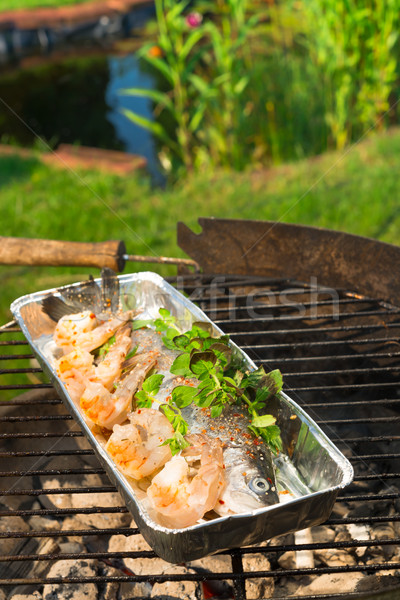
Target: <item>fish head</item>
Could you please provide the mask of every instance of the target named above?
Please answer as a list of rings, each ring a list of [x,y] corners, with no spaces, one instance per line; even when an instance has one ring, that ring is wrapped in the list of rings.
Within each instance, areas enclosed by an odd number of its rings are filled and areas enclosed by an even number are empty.
[[[214,510],[221,515],[245,513],[275,504],[279,501],[273,469],[272,460],[268,453],[261,453],[253,454],[252,457],[244,456],[242,452],[236,452],[237,449],[227,449],[224,453],[226,484]]]

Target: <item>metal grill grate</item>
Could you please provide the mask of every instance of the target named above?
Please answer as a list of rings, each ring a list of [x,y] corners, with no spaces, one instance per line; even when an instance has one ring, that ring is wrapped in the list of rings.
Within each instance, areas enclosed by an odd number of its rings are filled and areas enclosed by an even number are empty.
[[[97,584],[102,590],[107,583],[196,581],[196,598],[253,598],[249,584],[260,579],[274,581],[274,598],[297,598],[300,584],[310,591],[301,598],[363,598],[377,580],[383,590],[400,586],[400,528],[399,499],[400,465],[399,394],[400,348],[399,344],[400,308],[349,292],[309,286],[300,282],[259,277],[194,275],[174,280],[256,363],[269,369],[280,368],[283,373],[287,393],[303,406],[354,465],[355,481],[338,498],[331,516],[325,525],[335,530],[335,539],[326,542],[312,530],[305,540],[291,534],[271,541],[265,546],[238,549],[222,554],[230,559],[230,568],[217,572],[189,566],[177,573],[147,571],[136,574],[125,564],[126,559],[156,559],[152,550],[128,552],[110,551],[108,544],[111,535],[137,536],[140,532],[130,525],[95,528],[92,523],[69,529],[65,524],[75,516],[101,515],[106,518],[127,513],[125,506],[104,506],[100,500],[115,489],[97,465],[92,451],[51,387],[44,379],[40,369],[32,363],[33,356],[18,327],[1,329],[1,395],[6,398],[1,404],[0,462],[2,495],[0,515],[2,519],[0,569],[0,588],[11,590],[25,585],[39,589],[46,583]],[[75,561],[80,558],[95,559],[99,566],[96,575],[47,577],[49,566],[60,559]],[[363,574],[357,591],[343,592],[343,579],[334,592],[310,587],[310,583],[323,575],[339,574],[352,579],[355,573]],[[88,553],[62,552],[56,544],[45,545],[44,540],[61,540],[84,539]],[[87,506],[59,507],[51,499],[89,494],[98,499]],[[337,564],[326,556],[342,550],[351,558],[348,564]],[[250,567],[248,560],[267,556],[271,568]],[[301,555],[313,550],[314,566],[302,566]],[[295,565],[282,566],[282,556],[293,552]],[[83,485],[83,478],[89,476],[100,478],[95,485]],[[369,532],[369,536],[357,538],[360,532]],[[44,518],[50,527],[41,527]]]

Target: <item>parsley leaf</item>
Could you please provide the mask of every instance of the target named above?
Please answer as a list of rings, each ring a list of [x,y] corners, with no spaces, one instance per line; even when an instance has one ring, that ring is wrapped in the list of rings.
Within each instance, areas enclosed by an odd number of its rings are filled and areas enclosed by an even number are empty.
[[[142,389],[135,394],[136,406],[140,408],[151,408],[152,404],[156,401],[155,395],[158,393],[165,375],[159,374],[153,374],[145,379],[142,385]]]

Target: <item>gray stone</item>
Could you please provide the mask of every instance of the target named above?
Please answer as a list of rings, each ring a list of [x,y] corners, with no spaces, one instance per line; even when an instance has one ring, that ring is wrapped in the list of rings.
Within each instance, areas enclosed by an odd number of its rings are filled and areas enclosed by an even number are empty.
[[[358,582],[355,588],[356,591],[360,593],[366,593],[364,592],[374,593],[378,591],[382,592],[388,588],[396,587],[397,588],[400,584],[400,576],[390,575],[386,574],[376,574],[368,575]],[[393,600],[395,600],[395,596],[393,595]]]
[[[93,583],[84,583],[72,584],[66,583],[46,584],[43,589],[43,600],[97,600],[97,586]],[[48,573],[47,578],[90,577],[96,576],[96,563],[92,560],[60,560],[53,564]]]
[[[330,549],[320,549],[315,550],[315,556],[324,564],[331,567],[338,566],[349,566],[358,564],[355,557],[346,550],[338,548],[334,548]]]
[[[148,558],[144,557],[138,558],[123,558],[125,564],[131,571],[137,575],[148,575],[161,574],[171,565],[162,559],[157,557]],[[150,547],[141,534],[131,535],[132,536],[115,535],[110,538],[108,549],[109,552],[133,552],[152,551],[151,547]]]
[[[91,508],[95,506],[107,507],[124,506],[124,502],[118,492],[109,492],[96,494],[90,493],[68,494],[51,494],[48,496],[44,496],[46,507],[55,507],[60,509],[69,508]],[[106,528],[115,528],[127,526],[131,519],[130,513],[99,513],[97,514],[77,514],[76,518],[79,523],[78,527]],[[93,474],[87,474],[77,480],[73,478],[59,480],[58,478],[42,480],[42,484],[45,489],[56,488],[85,487],[99,487],[105,484],[99,475]]]
[[[370,535],[370,531],[369,527],[368,527],[363,524],[348,524],[346,526],[353,540],[356,540],[361,542],[370,540],[371,536]],[[361,545],[354,549],[356,555],[360,558],[364,556],[367,551],[367,546]]]
[[[249,600],[258,600],[261,598],[271,598],[274,593],[274,581],[273,577],[262,577],[260,578],[250,578],[246,580],[246,598]],[[245,574],[246,573],[257,571],[270,571],[271,567],[268,558],[261,554],[250,555],[244,555],[242,561]]]
[[[372,535],[373,539],[378,540],[393,540],[396,536],[394,528],[391,523],[382,523],[375,525],[372,531]],[[384,545],[373,548],[371,548],[371,554],[384,556],[386,560],[390,560],[396,552],[397,547],[394,543],[393,545],[389,544],[390,545]]]
[[[67,493],[63,494],[55,494],[43,495],[42,502],[46,508],[68,509],[72,508],[71,494]],[[71,482],[63,480],[63,482],[57,478],[47,479],[41,478],[41,484],[44,489],[67,488],[71,487]]]
[[[311,532],[313,541],[317,543],[329,543],[334,541],[336,533],[333,529],[327,526],[318,526],[312,528]]]
[[[98,600],[124,600],[120,593],[120,584],[117,582],[108,582],[101,586],[101,591]],[[99,575],[106,577],[112,577],[121,575],[121,571],[120,571],[113,567],[100,562],[99,565]]]
[[[55,538],[38,538],[38,544],[36,549],[36,553],[40,555],[48,554],[52,555],[56,553],[58,549],[57,542]],[[33,565],[32,574],[37,577],[41,577],[47,571],[48,565],[46,561],[36,561],[32,563]],[[24,553],[27,553],[27,551],[24,547]]]
[[[151,596],[152,585],[143,581],[130,583],[123,581],[120,586],[119,591],[118,600],[136,600],[137,598],[141,600],[144,598],[150,598]]]
[[[26,532],[30,530],[29,526],[21,517],[17,516],[12,516],[8,517],[3,517],[0,521],[0,532]],[[0,545],[2,555],[10,555],[18,552],[18,550],[25,542],[23,538],[3,538]]]
[[[171,596],[180,600],[193,600],[196,596],[196,589],[197,585],[196,582],[190,581],[168,581],[161,583],[155,583],[152,590],[151,598],[160,598],[160,596]],[[186,568],[164,563],[169,566],[164,566],[163,574],[168,575],[176,574],[183,575],[188,572]]]
[[[58,520],[45,517],[38,515],[34,515],[28,521],[31,528],[37,531],[44,530],[60,530],[60,524]]]
[[[131,583],[123,582],[120,584],[118,600],[131,600],[142,599],[151,597],[152,587],[150,583],[142,582],[135,582]]]
[[[124,506],[124,502],[118,492],[108,492],[95,495],[93,493],[73,494],[71,501],[73,508],[90,508],[94,506],[109,507]],[[131,515],[128,513],[102,513],[104,514],[82,515],[77,514],[77,518],[86,526],[91,526],[97,528],[117,528],[127,526],[131,520]],[[104,485],[103,481],[98,475],[92,474],[88,474],[83,477],[80,485],[83,487],[96,487]]]
[[[80,543],[75,541],[71,541],[67,542],[62,542],[58,544],[58,547],[60,551],[64,554],[76,554],[81,553],[85,550],[84,545]]]
[[[287,551],[279,557],[278,562],[279,566],[284,569],[295,569],[296,567],[296,561],[295,552],[293,551]]]
[[[357,584],[363,577],[363,575],[359,573],[352,573],[346,574],[336,573],[334,574],[324,574],[316,578],[309,584],[305,586],[300,586],[296,591],[294,595],[300,597],[316,594],[334,594],[339,591],[342,593],[349,593],[355,590]]]
[[[82,527],[82,526],[80,522],[77,518],[75,514],[71,516],[66,516],[62,521],[60,529],[65,532],[76,529],[81,531]],[[73,540],[81,542],[81,537],[74,537]]]
[[[311,580],[310,576],[301,576],[299,577],[279,577],[275,584],[275,594],[274,592],[276,598],[297,598],[297,591],[299,588],[306,587],[310,584]]]
[[[214,555],[212,556],[204,557],[204,558],[187,563],[187,567],[190,568],[192,567],[194,571],[199,570],[204,570],[217,573],[220,572],[228,572],[232,570],[232,565],[230,556],[226,555]]]
[[[350,541],[354,540],[350,532],[346,526],[342,527],[338,527],[336,530],[335,542],[342,542]]]
[[[291,545],[294,543],[294,534],[292,533],[288,533],[290,534],[287,534],[275,537],[266,542],[266,545],[274,547],[274,546],[278,546]]]

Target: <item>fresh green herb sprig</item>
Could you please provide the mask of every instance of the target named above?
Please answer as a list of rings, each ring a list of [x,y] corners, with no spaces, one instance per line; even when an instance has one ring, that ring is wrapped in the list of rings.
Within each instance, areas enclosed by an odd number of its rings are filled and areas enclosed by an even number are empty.
[[[282,447],[279,428],[276,424],[276,418],[269,414],[263,414],[267,406],[267,401],[282,390],[282,376],[278,369],[267,374],[262,367],[246,376],[238,370],[231,376],[225,375],[218,359],[211,359],[212,353],[208,360],[200,356],[191,369],[192,375],[199,379],[198,387],[178,386],[172,391],[172,400],[180,409],[193,403],[202,408],[209,408],[211,417],[214,418],[220,416],[223,411],[225,405],[242,402],[246,404],[251,421],[247,428],[256,436],[263,439],[275,453],[281,451]]]
[[[210,345],[218,340],[219,343],[228,344],[229,338],[227,335],[214,337],[214,329],[211,323],[203,322],[194,322],[190,330],[183,332],[177,323],[177,319],[165,308],[159,308],[159,317],[155,319],[135,319],[132,324],[132,329],[136,330],[150,326],[162,335],[162,339],[165,346],[170,349],[182,352],[184,351],[189,352],[193,349],[202,349],[206,350]]]
[[[282,451],[282,444],[279,427],[276,424],[276,418],[268,414],[259,414],[266,409],[268,399],[276,395],[282,390],[283,384],[282,376],[280,370],[274,370],[267,374],[262,366],[260,368],[250,373],[242,379],[242,384],[246,391],[242,396],[243,401],[247,404],[248,411],[252,419],[248,428],[255,436],[263,439],[275,453]]]
[[[187,432],[188,428],[186,421],[182,417],[180,409],[171,405],[162,403],[156,398],[164,378],[163,374],[152,374],[143,381],[142,389],[135,394],[136,408],[151,408],[154,403],[158,403],[160,408],[172,425],[174,432],[173,437],[166,440],[162,445],[169,445],[173,455],[190,444],[184,440],[184,436]]]
[[[184,353],[189,353],[195,350],[207,350],[216,340],[220,343],[228,344],[229,336],[213,336],[214,332],[212,324],[205,322],[194,322],[190,330],[182,332],[177,325],[175,317],[170,314],[168,310],[160,308],[159,312],[161,317],[154,321],[154,325],[157,331],[161,332],[164,345],[169,349]]]
[[[183,439],[189,428],[181,413],[182,409],[193,403],[200,408],[209,408],[212,419],[221,416],[225,406],[245,402],[251,421],[248,427],[251,432],[265,441],[275,453],[282,449],[279,427],[274,416],[267,414],[259,414],[265,411],[268,399],[281,391],[283,383],[280,371],[276,370],[266,373],[263,367],[246,374],[235,366],[232,356],[232,350],[229,345],[229,336],[214,337],[212,323],[195,322],[189,331],[182,333],[177,325],[176,320],[167,309],[160,308],[160,318],[150,322],[143,322],[143,326],[152,325],[161,333],[164,345],[168,348],[180,352],[172,364],[170,371],[175,375],[198,380],[198,385],[179,385],[172,390],[170,403],[160,407],[173,426],[175,432],[174,437],[166,441],[174,454],[188,443]]]
[[[171,404],[162,404],[160,408],[170,422],[174,430],[174,434],[172,438],[168,438],[162,445],[169,445],[171,452],[173,456],[183,449],[191,445],[183,438],[188,432],[188,425],[182,416],[180,408],[174,406]]]
[[[133,320],[132,325],[132,330],[136,330],[150,326],[155,328],[157,332],[163,333],[171,338],[174,336],[180,335],[181,331],[177,325],[175,317],[168,310],[164,308],[159,308],[159,317],[155,319],[137,319]]]
[[[243,391],[236,384],[235,380],[224,375],[224,370],[228,364],[229,358],[229,348],[221,344],[213,344],[206,350],[196,350],[180,355],[174,362],[171,368],[173,374],[199,379],[198,387],[184,386],[177,386],[172,393],[172,399],[175,404],[182,408],[193,402],[201,408],[210,408],[212,418],[220,416],[225,405],[234,403]]]
[[[140,408],[151,408],[152,404],[157,401],[155,397],[159,390],[165,375],[159,374],[153,374],[146,378],[142,385],[142,389],[135,394],[136,406]]]

